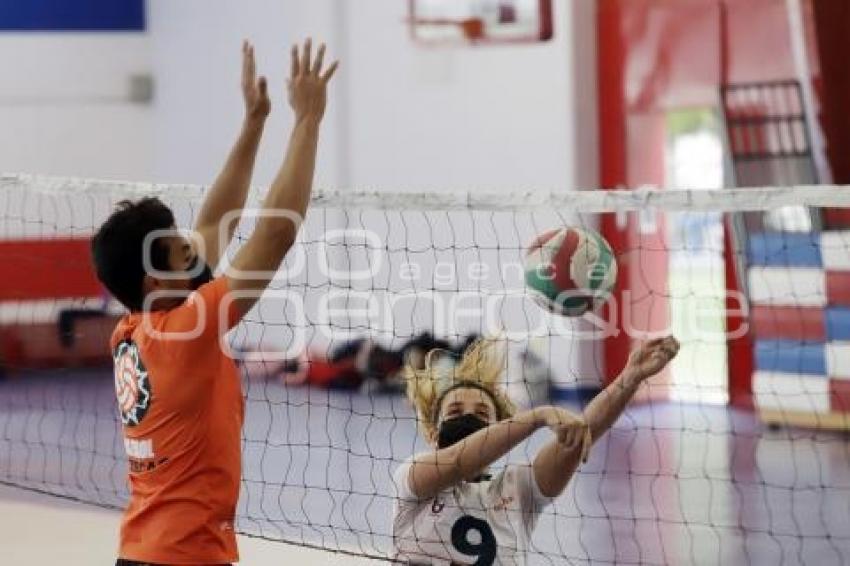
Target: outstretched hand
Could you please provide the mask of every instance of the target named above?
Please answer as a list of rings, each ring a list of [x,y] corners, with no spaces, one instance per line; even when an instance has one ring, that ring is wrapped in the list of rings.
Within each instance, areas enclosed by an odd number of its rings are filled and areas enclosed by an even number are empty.
[[[289,103],[294,111],[297,119],[308,118],[321,119],[325,111],[327,99],[327,86],[339,66],[337,60],[324,69],[324,61],[326,46],[321,44],[313,61],[312,40],[307,38],[300,52],[298,46],[293,46],[291,54],[291,74],[288,84]]]
[[[628,363],[628,368],[635,372],[638,378],[642,380],[648,379],[661,371],[678,353],[680,345],[674,336],[667,336],[667,337],[651,340],[643,344],[637,349],[631,353]]]
[[[264,119],[271,113],[271,102],[268,94],[267,81],[265,77],[261,76],[257,78],[256,64],[253,44],[245,40],[242,47],[242,73],[241,86],[246,109],[246,116],[258,119]]]

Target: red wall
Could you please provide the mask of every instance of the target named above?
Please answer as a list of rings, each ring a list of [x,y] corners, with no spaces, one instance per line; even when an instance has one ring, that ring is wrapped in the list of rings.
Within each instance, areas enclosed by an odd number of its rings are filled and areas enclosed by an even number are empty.
[[[600,179],[605,190],[647,184],[664,186],[664,116],[667,111],[680,108],[718,106],[718,92],[723,82],[752,82],[796,78],[791,47],[791,34],[785,0],[597,0],[600,149]],[[622,323],[624,317],[643,322],[647,331],[666,326],[666,303],[667,259],[665,253],[633,253],[664,243],[664,226],[654,234],[640,234],[633,215],[623,227],[611,216],[602,219],[601,230],[620,256],[620,279],[616,290],[618,302],[617,320]],[[751,347],[746,338],[730,346],[730,391],[735,405],[750,405]],[[632,342],[623,333],[605,342],[606,374],[612,377],[624,366]],[[623,295],[628,289],[634,294],[641,289],[654,291],[650,302],[623,304]],[[811,25],[813,10],[810,0],[804,0],[805,20]],[[810,67],[817,74],[818,60],[810,47]],[[735,284],[735,273],[728,273],[727,284]],[[730,325],[737,326],[742,320],[728,320]],[[815,42],[811,33],[809,43]]]
[[[848,53],[850,53],[850,3],[846,0],[817,0],[813,7],[813,17],[817,31],[816,38],[821,70],[821,80],[818,84],[822,102],[822,125],[826,142],[827,156],[835,183],[850,184],[850,113],[847,108],[850,101],[850,69],[848,69]],[[826,220],[829,227],[844,228],[850,226],[850,211],[842,210],[828,211]]]
[[[54,238],[37,240],[0,240],[0,303],[16,303],[20,301],[51,301],[56,299],[98,297],[102,296],[103,290],[94,273],[90,258],[90,238]],[[74,326],[75,340],[70,348],[62,344],[56,321],[35,322],[28,315],[28,306],[22,306],[17,319],[0,325],[0,373],[5,369],[90,366],[109,363],[110,359],[107,344],[112,329],[117,321],[111,316],[82,319]]]
[[[90,257],[90,238],[75,238],[70,239],[14,240],[0,240],[0,301],[15,301],[62,298],[95,297],[100,296],[103,290],[94,273]]]
[[[624,77],[628,108],[632,111],[642,112],[697,106],[709,106],[716,103],[718,89],[724,77],[730,82],[754,82],[795,78],[786,0],[600,0],[601,5],[618,4],[620,14],[619,32],[624,50]],[[817,57],[809,61],[816,66]]]

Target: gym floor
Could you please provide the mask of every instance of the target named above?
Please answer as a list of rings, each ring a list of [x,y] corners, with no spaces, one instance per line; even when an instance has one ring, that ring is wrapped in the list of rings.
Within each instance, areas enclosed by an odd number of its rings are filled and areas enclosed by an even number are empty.
[[[599,445],[564,494],[543,513],[534,537],[530,564],[850,564],[850,450],[844,435],[796,430],[767,430],[751,414],[724,408],[666,403],[633,406]],[[302,388],[285,388],[275,382],[248,381],[243,456],[243,489],[239,506],[239,530],[261,537],[381,556],[389,552],[393,487],[391,473],[396,464],[425,446],[417,436],[411,411],[402,397],[344,393]],[[121,507],[125,496],[124,464],[109,370],[81,372],[61,371],[9,377],[0,383],[0,478],[106,506]],[[0,525],[16,559],[8,563],[54,563],[26,558],[34,551],[84,556],[78,564],[104,563],[114,552],[119,513],[3,487],[0,493]],[[354,563],[351,557],[313,552],[242,536],[243,563],[252,564],[303,554],[303,564]],[[527,461],[547,436],[542,431],[507,457],[512,462]],[[45,545],[32,524],[45,525],[55,520],[62,525],[42,532],[68,534]]]

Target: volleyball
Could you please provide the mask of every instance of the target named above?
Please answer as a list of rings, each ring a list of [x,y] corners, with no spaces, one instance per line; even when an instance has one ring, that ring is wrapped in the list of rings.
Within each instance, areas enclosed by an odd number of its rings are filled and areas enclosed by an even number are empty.
[[[565,227],[548,231],[538,236],[526,251],[524,264],[525,282],[532,297],[545,308],[557,314],[568,316],[581,316],[607,300],[616,281],[617,265],[612,249],[606,240],[594,230],[575,227]]]

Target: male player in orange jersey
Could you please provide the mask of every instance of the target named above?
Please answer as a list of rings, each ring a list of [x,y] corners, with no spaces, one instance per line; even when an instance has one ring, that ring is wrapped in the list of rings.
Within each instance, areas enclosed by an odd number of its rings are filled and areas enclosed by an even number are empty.
[[[253,233],[235,256],[226,274],[213,278],[212,270],[230,239],[244,205],[263,128],[271,107],[264,78],[257,79],[252,45],[244,44],[242,86],[247,108],[243,128],[223,170],[208,193],[195,224],[198,245],[176,233],[172,211],[154,197],[121,204],[92,239],[92,253],[100,281],[131,311],[119,323],[110,342],[115,364],[115,382],[129,464],[130,501],[122,520],[118,566],[181,564],[216,565],[238,561],[234,521],[240,485],[243,399],[235,363],[224,352],[222,338],[258,300],[293,243],[310,199],[320,124],[325,110],[327,86],[338,65],[324,66],[324,44],[313,57],[310,40],[300,49],[293,47],[288,92],[295,119],[286,156],[265,200],[263,211],[274,214],[260,214]]]

